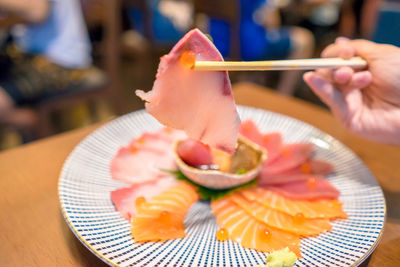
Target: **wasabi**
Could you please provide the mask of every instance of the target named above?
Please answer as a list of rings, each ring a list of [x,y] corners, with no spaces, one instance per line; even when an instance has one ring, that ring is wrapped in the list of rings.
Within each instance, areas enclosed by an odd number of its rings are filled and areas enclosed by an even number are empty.
[[[265,267],[290,267],[294,265],[297,259],[296,255],[286,247],[287,248],[285,248],[281,250],[275,251],[269,254],[266,259],[266,263]],[[259,265],[258,265],[258,267],[264,267]]]

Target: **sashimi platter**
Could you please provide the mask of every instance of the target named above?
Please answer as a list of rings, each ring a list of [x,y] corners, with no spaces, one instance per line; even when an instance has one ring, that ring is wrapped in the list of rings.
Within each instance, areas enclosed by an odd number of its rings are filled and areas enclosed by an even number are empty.
[[[200,30],[194,29],[186,34],[166,56],[162,56],[152,90],[147,92],[137,90],[135,94],[145,102],[146,110],[136,111],[109,122],[84,139],[73,151],[64,164],[59,181],[59,195],[63,214],[71,230],[84,245],[107,264],[118,266],[357,266],[371,254],[379,241],[383,230],[386,210],[382,191],[369,170],[355,154],[334,138],[299,120],[265,110],[236,105],[227,71],[197,71],[190,68],[195,60],[222,61],[222,57],[211,41]]]

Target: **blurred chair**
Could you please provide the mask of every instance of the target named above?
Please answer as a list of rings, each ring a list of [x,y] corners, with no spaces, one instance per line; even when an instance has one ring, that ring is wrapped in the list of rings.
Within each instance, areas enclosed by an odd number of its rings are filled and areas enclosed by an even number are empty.
[[[101,23],[104,31],[102,41],[102,56],[103,62],[102,70],[96,69],[88,72],[88,76],[81,85],[75,86],[64,93],[46,97],[34,106],[38,113],[39,119],[37,130],[38,137],[44,137],[53,134],[54,130],[51,121],[51,114],[55,111],[60,110],[75,104],[95,100],[101,98],[105,99],[111,103],[113,108],[117,114],[123,114],[126,110],[126,105],[121,90],[121,86],[119,74],[120,58],[120,35],[121,31],[120,10],[121,0],[82,0],[82,4],[85,17],[88,21],[88,24],[97,22]]]
[[[399,32],[400,26],[400,2],[390,1],[386,1],[379,6],[378,13],[378,19],[377,21],[374,35],[372,39],[378,43],[383,43],[395,45],[400,47],[400,36]]]
[[[224,0],[193,0],[194,8],[194,15],[204,14],[211,17],[225,21],[229,24],[230,34],[230,51],[228,57],[231,59],[240,60],[240,1]]]

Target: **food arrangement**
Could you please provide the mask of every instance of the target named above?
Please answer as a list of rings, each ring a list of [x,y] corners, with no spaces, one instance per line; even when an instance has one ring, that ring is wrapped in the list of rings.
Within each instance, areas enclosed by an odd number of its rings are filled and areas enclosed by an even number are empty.
[[[348,217],[342,209],[342,205],[338,199],[340,192],[323,177],[333,171],[333,166],[326,162],[314,159],[312,155],[313,145],[309,143],[283,144],[281,135],[277,133],[261,134],[253,122],[249,120],[239,125],[240,133],[251,139],[269,141],[262,145],[270,148],[271,155],[276,155],[273,161],[266,160],[258,178],[249,186],[228,191],[221,195],[215,190],[215,199],[211,194],[204,197],[210,200],[210,205],[218,223],[221,228],[214,238],[221,241],[228,239],[240,242],[243,247],[269,252],[287,247],[300,256],[299,246],[301,237],[314,236],[331,230],[330,220]],[[129,181],[131,186],[111,191],[112,202],[123,217],[131,221],[132,227],[132,235],[136,241],[158,241],[184,237],[183,222],[190,205],[205,195],[198,191],[201,186],[195,185],[188,180],[180,181],[175,174],[164,170],[176,170],[172,153],[174,142],[185,137],[183,133],[164,128],[154,133],[145,133],[120,150],[113,160],[111,168],[113,177],[122,181]],[[147,158],[147,164],[130,166],[128,162],[143,162],[142,157]],[[197,158],[198,154],[193,153],[184,156]],[[135,179],[135,173],[143,175]],[[163,160],[158,160],[162,156]],[[134,168],[138,168],[137,173]]]
[[[137,95],[146,101],[146,110],[167,127],[156,132],[145,133],[135,138],[126,146],[121,148],[111,162],[111,174],[114,179],[130,185],[111,191],[111,199],[120,215],[131,222],[131,232],[135,242],[160,241],[185,237],[184,219],[192,204],[201,199],[209,200],[212,211],[220,228],[214,237],[221,242],[231,240],[240,243],[243,247],[265,252],[271,252],[288,248],[300,258],[300,239],[332,230],[331,220],[347,217],[338,198],[341,193],[324,177],[335,171],[331,163],[313,158],[313,143],[284,143],[280,133],[261,133],[254,121],[248,120],[241,123],[237,114],[227,72],[195,72],[186,66],[193,54],[198,59],[221,61],[222,57],[208,39],[199,30],[192,30],[161,61],[153,88],[151,92],[136,91]],[[259,165],[256,178],[243,184],[210,189],[186,176],[177,168],[176,158],[199,172],[216,171],[234,177],[244,177]],[[238,142],[239,135],[247,139],[250,145]],[[264,153],[257,154],[257,149],[250,149],[253,145]]]

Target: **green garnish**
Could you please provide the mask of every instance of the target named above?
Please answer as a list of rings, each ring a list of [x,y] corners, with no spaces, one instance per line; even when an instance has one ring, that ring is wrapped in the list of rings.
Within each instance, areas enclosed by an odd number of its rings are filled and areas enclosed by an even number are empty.
[[[188,178],[180,171],[178,169],[178,171],[162,169],[161,171],[174,175],[176,179],[180,180],[185,181],[197,187],[197,192],[199,195],[200,199],[205,200],[216,200],[224,197],[238,191],[239,190],[248,188],[252,186],[256,186],[257,185],[256,180],[253,180],[239,186],[227,189],[212,189],[199,185]]]
[[[235,173],[236,174],[245,174],[246,173],[246,169],[242,168],[238,169]]]

